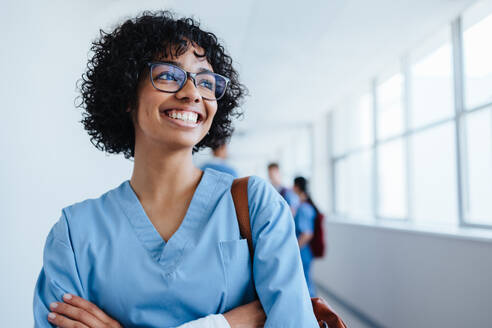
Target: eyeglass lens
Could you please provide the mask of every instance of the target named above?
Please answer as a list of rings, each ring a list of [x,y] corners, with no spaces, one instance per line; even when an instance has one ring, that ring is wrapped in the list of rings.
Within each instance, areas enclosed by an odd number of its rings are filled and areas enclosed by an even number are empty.
[[[162,91],[169,92],[178,92],[186,82],[187,78],[186,72],[178,67],[168,64],[153,64],[151,67],[152,81],[154,87]],[[223,77],[217,74],[210,72],[200,72],[195,77],[195,84],[201,96],[205,99],[213,100],[218,99],[224,94],[227,83]]]

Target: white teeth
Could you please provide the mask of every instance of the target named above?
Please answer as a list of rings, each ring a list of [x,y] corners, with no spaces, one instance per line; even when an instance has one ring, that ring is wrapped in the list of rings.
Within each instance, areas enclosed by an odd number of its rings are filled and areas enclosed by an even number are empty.
[[[187,122],[196,123],[198,118],[198,114],[193,112],[188,112],[180,113],[182,112],[171,111],[171,112],[167,114],[172,118],[181,120]]]

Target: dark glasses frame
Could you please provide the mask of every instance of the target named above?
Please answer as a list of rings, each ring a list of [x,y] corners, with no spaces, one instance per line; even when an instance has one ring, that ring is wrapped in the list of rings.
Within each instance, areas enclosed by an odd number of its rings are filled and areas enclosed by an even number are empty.
[[[175,93],[179,92],[190,78],[193,82],[194,86],[198,89],[196,82],[196,77],[199,75],[204,74],[218,76],[225,80],[225,84],[224,89],[222,93],[219,97],[214,98],[210,98],[204,97],[199,91],[201,98],[208,100],[217,100],[221,99],[224,95],[230,83],[230,79],[224,76],[210,71],[206,71],[195,73],[189,72],[178,66],[170,63],[154,61],[146,63],[149,67],[149,76],[152,84],[155,89],[162,92],[169,93]],[[157,87],[154,83],[153,77],[152,75],[153,67],[159,65],[165,65],[170,66],[177,69],[181,71],[186,75],[186,79],[182,83],[179,88],[175,91],[169,91],[163,90]]]

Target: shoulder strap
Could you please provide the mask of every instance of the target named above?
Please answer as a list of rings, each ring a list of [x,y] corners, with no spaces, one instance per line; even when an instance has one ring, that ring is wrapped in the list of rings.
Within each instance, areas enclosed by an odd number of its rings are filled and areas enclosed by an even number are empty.
[[[249,217],[248,190],[248,183],[249,177],[245,177],[243,178],[235,179],[231,187],[231,192],[234,203],[241,236],[247,239],[251,258],[253,264],[253,253],[252,236]],[[337,315],[327,304],[323,299],[312,299],[315,315],[321,327],[346,328],[345,324],[343,322]],[[331,323],[328,326],[327,322]],[[256,297],[258,299],[257,294]]]
[[[247,240],[251,258],[253,259],[253,252],[252,235],[251,231],[249,215],[248,192],[248,185],[249,177],[242,177],[234,180],[231,187],[231,192],[233,199],[234,203],[241,236]]]

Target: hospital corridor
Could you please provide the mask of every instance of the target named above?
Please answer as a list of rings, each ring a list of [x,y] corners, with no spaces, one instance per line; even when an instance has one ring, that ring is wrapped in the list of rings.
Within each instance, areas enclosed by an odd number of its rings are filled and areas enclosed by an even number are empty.
[[[492,328],[492,0],[311,0],[301,1],[151,0],[26,1],[4,0],[0,1],[1,61],[0,197],[0,327],[123,327],[230,328],[241,327],[416,328]],[[323,312],[311,303],[316,296],[324,299]]]

